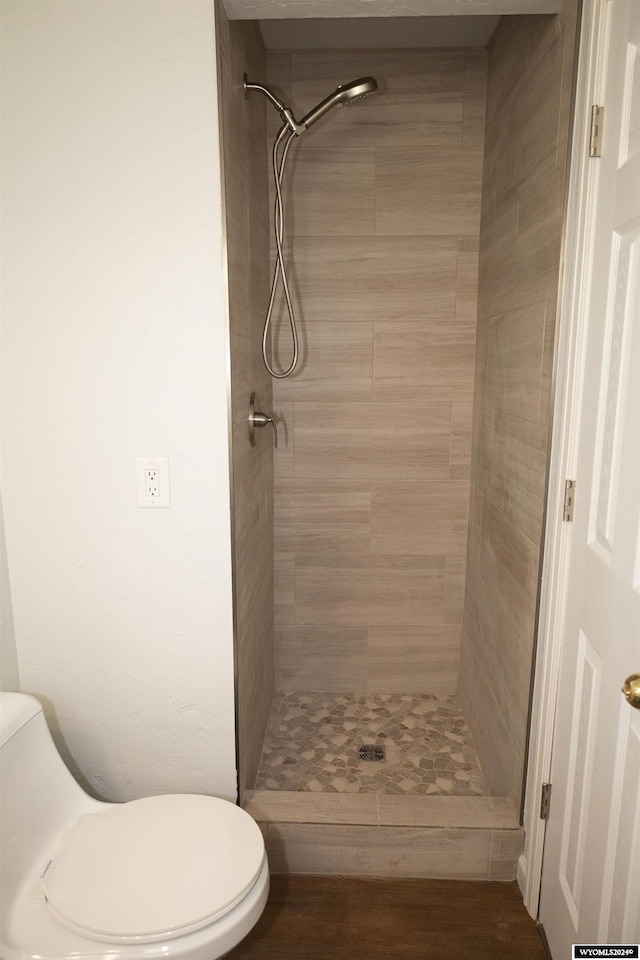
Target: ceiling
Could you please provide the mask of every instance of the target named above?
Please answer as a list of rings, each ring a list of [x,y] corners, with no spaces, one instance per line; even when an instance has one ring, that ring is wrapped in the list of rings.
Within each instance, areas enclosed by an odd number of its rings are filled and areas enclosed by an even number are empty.
[[[222,0],[229,19],[259,20],[267,49],[305,49],[482,46],[486,45],[501,15],[552,14],[559,12],[565,0]]]
[[[499,20],[499,15],[449,17],[437,16],[390,18],[383,17],[270,19],[261,20],[260,25],[265,47],[272,50],[341,49],[371,49],[413,47],[427,47],[486,46]]]
[[[558,13],[563,5],[563,0],[222,0],[229,19],[250,19],[255,20],[304,18],[405,17],[536,14]]]

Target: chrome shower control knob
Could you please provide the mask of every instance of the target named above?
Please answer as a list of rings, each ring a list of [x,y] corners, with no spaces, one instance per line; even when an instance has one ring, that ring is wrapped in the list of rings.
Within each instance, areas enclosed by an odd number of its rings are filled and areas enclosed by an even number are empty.
[[[274,437],[274,445],[277,449],[278,444],[277,431],[277,427],[272,415],[267,414],[259,410],[259,400],[256,393],[252,392],[250,399],[250,411],[248,419],[249,425],[249,435],[251,447],[256,445],[256,430],[265,426],[270,423],[273,429]]]

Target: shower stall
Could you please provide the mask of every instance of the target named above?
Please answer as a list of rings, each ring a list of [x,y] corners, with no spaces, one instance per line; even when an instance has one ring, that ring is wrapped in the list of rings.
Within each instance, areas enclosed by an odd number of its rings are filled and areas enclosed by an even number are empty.
[[[273,869],[297,872],[341,872],[512,879],[522,842],[520,822],[544,507],[552,374],[578,4],[569,0],[559,15],[503,17],[487,47],[265,51],[256,22],[230,20],[219,6],[218,33],[228,258],[232,404],[238,759],[240,799],[265,826]],[[292,140],[282,184],[285,212],[279,214],[270,161],[273,142],[288,125],[284,105],[297,116],[352,77],[377,78],[378,95],[332,115]],[[297,364],[288,376],[271,376],[261,358],[265,313],[279,268],[284,266],[298,323]],[[291,323],[286,301],[275,298],[264,342],[276,375],[293,365]],[[269,429],[249,443],[248,420],[251,395],[277,426],[278,448]]]

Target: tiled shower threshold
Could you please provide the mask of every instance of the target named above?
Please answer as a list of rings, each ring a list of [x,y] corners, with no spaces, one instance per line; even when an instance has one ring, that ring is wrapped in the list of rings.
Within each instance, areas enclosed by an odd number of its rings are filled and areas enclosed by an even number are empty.
[[[454,701],[441,697],[351,697],[347,695],[295,694],[278,699],[272,714],[257,789],[246,792],[243,805],[263,829],[272,873],[286,873],[508,880],[516,877],[516,865],[524,843],[516,809],[508,798],[488,796],[471,744]],[[361,741],[390,744],[391,765],[357,760],[356,746]],[[439,766],[419,763],[428,757],[443,761]],[[421,749],[430,738],[430,751]],[[271,774],[283,767],[280,778]],[[275,789],[263,789],[270,780]]]

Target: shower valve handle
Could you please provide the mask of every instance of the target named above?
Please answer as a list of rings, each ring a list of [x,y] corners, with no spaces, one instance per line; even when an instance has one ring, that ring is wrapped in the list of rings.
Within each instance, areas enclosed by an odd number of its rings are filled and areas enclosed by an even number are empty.
[[[251,446],[256,446],[256,429],[265,427],[269,422],[273,428],[274,438],[274,444],[277,449],[278,444],[277,427],[272,415],[269,415],[259,410],[259,401],[255,392],[252,392],[250,400],[249,427],[249,434]]]

